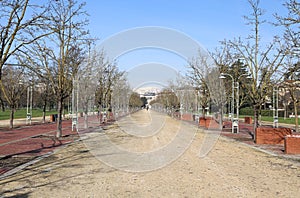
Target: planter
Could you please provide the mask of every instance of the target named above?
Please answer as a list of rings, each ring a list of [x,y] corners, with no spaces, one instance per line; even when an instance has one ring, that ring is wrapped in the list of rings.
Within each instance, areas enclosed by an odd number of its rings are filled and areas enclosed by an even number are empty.
[[[264,127],[260,127],[256,129],[255,142],[257,144],[274,144],[272,145],[279,144],[284,144],[284,137],[287,135],[291,135],[292,133],[292,129],[288,128],[272,128]]]
[[[206,121],[205,117],[200,117],[199,120],[199,126],[204,127],[205,127],[205,119]]]
[[[192,114],[189,114],[185,113],[187,114],[182,114],[182,115],[181,119],[187,121],[193,121],[193,117]]]
[[[244,120],[245,123],[248,124],[252,124],[252,117],[245,117]]]
[[[286,137],[285,135],[284,143],[285,153],[288,154],[300,154],[300,135],[287,135]]]
[[[199,120],[199,126],[204,127],[208,129],[220,129],[220,125],[219,124],[216,120],[211,117],[200,117]]]

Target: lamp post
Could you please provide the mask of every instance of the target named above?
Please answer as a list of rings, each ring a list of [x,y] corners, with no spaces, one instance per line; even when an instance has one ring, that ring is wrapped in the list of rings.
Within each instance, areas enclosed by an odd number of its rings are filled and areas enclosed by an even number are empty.
[[[232,94],[231,109],[231,113],[232,129],[232,133],[234,133],[234,80],[233,76],[227,73],[221,73],[219,78],[222,79],[227,78],[224,76],[229,76],[231,78],[232,82]]]
[[[26,118],[27,116],[26,123],[27,125],[28,123],[28,121],[30,125],[32,122],[32,110],[33,94],[33,89],[31,84],[28,88],[27,86],[27,113]]]
[[[279,88],[277,84],[274,88],[273,86],[273,126],[274,128],[278,128],[278,94]]]
[[[76,128],[77,133],[78,131],[78,104],[79,100],[78,102],[79,92],[79,88],[78,75],[76,80],[74,76],[73,78],[72,81],[73,86],[72,93],[72,132],[74,129],[74,125]],[[77,82],[77,86],[75,86],[75,81]]]
[[[231,106],[231,112],[230,112],[232,115],[232,119],[234,116],[233,117],[234,113],[234,80],[232,75],[225,73],[221,73],[219,78],[221,79],[225,79],[227,77],[225,77],[226,75],[230,77],[232,81],[232,97],[231,95],[232,99]]]

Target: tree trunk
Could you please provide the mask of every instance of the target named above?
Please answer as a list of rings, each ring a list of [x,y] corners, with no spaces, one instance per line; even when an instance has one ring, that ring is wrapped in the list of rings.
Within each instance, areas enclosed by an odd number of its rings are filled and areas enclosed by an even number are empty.
[[[57,138],[62,137],[62,119],[63,103],[63,99],[59,99],[58,102],[58,110],[57,125],[57,131],[56,136]]]
[[[88,127],[88,107],[86,107],[84,111],[84,128],[87,129]]]
[[[253,111],[254,109],[254,122],[253,129],[253,133],[252,136],[254,140],[255,138],[255,132],[258,126],[260,125],[258,124],[259,118],[259,107],[258,109],[257,105],[252,106],[254,107]]]
[[[223,106],[221,106],[221,108],[219,110],[220,114],[219,115],[219,129],[222,130],[223,128],[223,115],[224,117],[223,112]]]
[[[294,106],[295,120],[295,131],[298,132],[299,132],[299,128],[298,117],[298,112],[297,103],[298,102],[294,101]]]
[[[287,112],[286,105],[284,102],[283,106],[284,104],[284,120],[286,120],[287,116]]]
[[[14,119],[15,108],[13,107],[11,107],[10,118],[10,129],[14,128],[13,127],[13,123]]]
[[[4,101],[1,99],[0,98],[2,112],[5,112],[5,108]]]
[[[205,119],[206,115],[206,110],[204,106],[202,106],[202,115]]]
[[[45,122],[46,112],[46,104],[47,106],[46,102],[47,103],[45,99],[43,107],[43,121],[41,122],[45,123],[46,121]]]
[[[103,106],[102,105],[99,105],[99,121],[100,121],[100,123],[103,123],[104,122],[104,111],[103,110],[104,110]],[[103,112],[103,113],[102,113]]]

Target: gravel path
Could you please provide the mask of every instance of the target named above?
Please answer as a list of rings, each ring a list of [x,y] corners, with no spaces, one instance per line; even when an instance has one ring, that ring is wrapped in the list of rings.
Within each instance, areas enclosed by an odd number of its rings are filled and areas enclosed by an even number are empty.
[[[29,197],[299,197],[300,191],[300,167],[299,163],[266,154],[243,144],[220,137],[209,153],[203,157],[199,157],[199,151],[204,142],[206,134],[203,130],[162,115],[157,113],[144,110],[124,119],[102,131],[96,131],[84,136],[85,140],[72,144],[22,171],[15,175],[0,181],[0,197],[18,196]],[[139,171],[139,164],[145,165],[138,160],[133,163],[135,169],[130,169],[129,165],[123,171],[123,167],[113,167],[105,160],[123,156],[118,153],[96,150],[106,145],[115,145],[130,153],[138,153],[140,158],[154,151],[165,151],[179,136],[179,140],[185,141],[185,137],[194,131],[193,140],[182,155],[179,151],[177,159],[159,168],[147,171]],[[127,122],[142,123],[136,128],[145,127],[146,132],[152,127],[157,129],[149,136],[140,137],[136,134],[127,134],[133,128],[124,128]],[[156,156],[158,161],[163,161],[167,156]],[[180,132],[187,132],[186,136],[180,136]],[[93,147],[92,141],[100,146]],[[173,151],[180,147],[181,143]],[[150,125],[155,121],[154,125]]]

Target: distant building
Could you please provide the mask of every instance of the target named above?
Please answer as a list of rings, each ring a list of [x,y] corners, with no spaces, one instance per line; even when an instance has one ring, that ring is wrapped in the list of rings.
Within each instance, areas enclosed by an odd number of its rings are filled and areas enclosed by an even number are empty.
[[[139,94],[141,98],[145,97],[147,99],[147,103],[150,104],[150,102],[156,99],[157,95],[160,91],[161,90],[155,87],[142,87],[144,88],[140,88],[136,90],[135,91]]]

